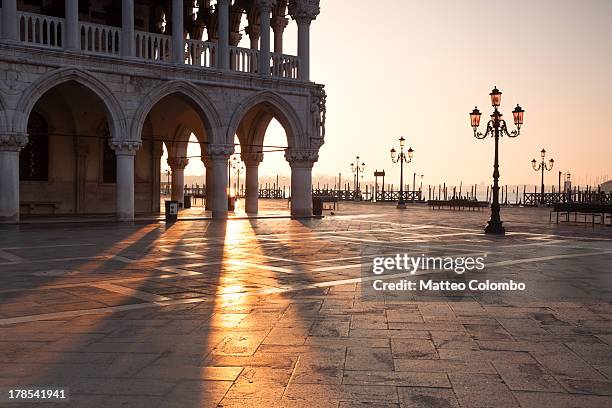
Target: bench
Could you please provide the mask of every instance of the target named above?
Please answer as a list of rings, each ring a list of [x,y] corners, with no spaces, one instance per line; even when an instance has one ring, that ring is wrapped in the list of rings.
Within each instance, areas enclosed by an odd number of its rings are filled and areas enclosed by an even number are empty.
[[[596,223],[600,223],[606,225],[606,220],[611,220],[611,223],[607,225],[612,225],[612,204],[584,203],[555,203],[549,215],[549,222],[552,222],[552,214],[556,213],[556,223],[560,222],[559,215],[565,215],[565,221],[561,220],[561,222],[570,222],[570,214],[574,213],[574,223],[589,223],[588,218],[590,216],[590,222],[593,226]],[[581,221],[578,220],[578,215],[583,215],[585,220]]]
[[[430,200],[427,202],[428,206],[432,209],[436,209],[436,207],[439,209],[446,207],[453,210],[460,210],[467,209],[472,211],[476,210],[480,210],[484,208],[488,208],[490,204],[486,201],[482,201],[463,199],[451,199],[449,200]]]
[[[32,214],[36,208],[44,207],[50,209],[53,215],[59,208],[62,202],[56,201],[34,200],[28,201],[20,201],[20,212],[26,214]],[[23,211],[22,208],[28,209],[27,211]]]

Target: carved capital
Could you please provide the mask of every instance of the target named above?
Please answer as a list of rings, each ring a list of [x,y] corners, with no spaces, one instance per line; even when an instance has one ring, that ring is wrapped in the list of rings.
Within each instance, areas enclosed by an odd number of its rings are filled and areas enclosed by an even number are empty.
[[[167,162],[170,167],[173,171],[180,170],[184,170],[187,165],[188,165],[189,161],[187,158],[175,157],[168,157]]]
[[[28,135],[21,133],[0,133],[0,151],[6,151],[19,152],[28,142]]]
[[[319,0],[291,0],[288,6],[288,11],[292,18],[298,22],[298,24],[310,24],[311,21],[316,19],[316,18],[320,12]]]
[[[231,32],[230,35],[230,45],[235,46],[237,46],[242,38],[242,34],[237,32]]]
[[[207,149],[208,157],[212,160],[223,159],[227,160],[234,152],[234,145],[220,144],[208,144]]]
[[[261,31],[260,26],[261,25],[255,24],[251,24],[245,28],[245,31],[248,36],[252,39],[257,38],[257,40],[260,36]]]
[[[123,140],[111,139],[109,142],[109,146],[114,150],[116,155],[129,155],[134,156],[143,143],[137,140]]]
[[[241,158],[247,167],[254,166],[258,166],[263,160],[263,153],[246,152],[242,152],[244,153],[241,153]]]
[[[276,4],[277,0],[254,0],[254,2],[255,6],[259,9],[260,13],[269,13],[273,10],[272,9]]]
[[[274,32],[283,32],[284,30],[287,26],[289,21],[286,17],[276,16],[272,18],[271,23],[271,28],[272,28]]]
[[[286,159],[292,167],[311,167],[318,159],[318,150],[312,149],[300,149],[288,148],[285,152],[285,157]]]

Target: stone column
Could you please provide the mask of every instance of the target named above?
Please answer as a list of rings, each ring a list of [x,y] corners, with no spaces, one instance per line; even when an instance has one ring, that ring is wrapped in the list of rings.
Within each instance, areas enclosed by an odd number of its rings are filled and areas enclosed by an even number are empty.
[[[293,19],[297,21],[298,27],[298,57],[299,61],[298,70],[298,79],[305,81],[310,81],[310,76],[309,72],[310,66],[310,27],[311,21],[315,19],[320,11],[318,0],[296,0],[289,4],[289,12]]]
[[[221,219],[227,218],[228,208],[228,162],[229,158],[234,151],[234,145],[214,145],[210,144],[207,149],[208,156],[211,162],[213,171],[213,177],[212,208],[212,217]]]
[[[117,218],[121,221],[134,221],[134,159],[137,151],[141,145],[141,141],[129,140],[110,140],[110,146],[115,152],[117,161],[116,206],[116,210]]]
[[[316,150],[298,150],[290,148],[286,150],[285,156],[291,167],[291,215],[295,217],[307,217],[312,216],[312,168],[314,164],[318,159],[318,154]]]
[[[217,60],[217,68],[224,70],[229,70],[229,0],[217,0],[218,28]]]
[[[2,24],[1,29],[2,33],[2,38],[6,40],[12,40],[19,41],[19,35],[17,13],[17,0],[2,0]]]
[[[183,11],[184,13],[183,4],[183,0],[172,0],[172,46],[173,62],[177,64],[184,64],[185,60],[185,43],[184,24]]]
[[[260,43],[259,68],[260,75],[266,76],[270,76],[270,16],[272,9],[276,2],[276,0],[255,0],[255,4],[258,8],[260,15],[260,36],[261,34]]]
[[[188,164],[189,160],[185,158],[170,157],[166,160],[171,169],[171,176],[172,180],[171,191],[171,200],[179,202],[179,207],[182,208],[184,204],[184,169]]]
[[[252,50],[256,50],[259,48],[260,30],[260,26],[258,25],[251,24],[245,28],[245,32],[248,34],[250,42],[250,47]]]
[[[127,57],[133,57],[135,49],[134,44],[134,0],[122,0],[122,32],[121,55]]]
[[[259,185],[258,180],[258,166],[263,160],[263,153],[243,153],[241,156],[246,168],[246,183],[245,181],[246,188],[245,209],[247,213],[256,214],[258,211],[258,189]]]
[[[212,210],[212,206],[213,188],[214,180],[212,162],[208,157],[202,155],[202,160],[205,166],[205,176],[206,180],[205,191],[205,210]]]
[[[283,35],[284,31],[288,24],[288,19],[280,16],[275,16],[272,20],[271,24],[274,34],[274,53],[283,54]]]
[[[80,48],[79,19],[78,0],[65,0],[65,48],[72,50],[79,50]]]
[[[19,221],[19,154],[21,150],[27,143],[28,139],[26,134],[12,133],[0,134],[0,223],[15,223]]]

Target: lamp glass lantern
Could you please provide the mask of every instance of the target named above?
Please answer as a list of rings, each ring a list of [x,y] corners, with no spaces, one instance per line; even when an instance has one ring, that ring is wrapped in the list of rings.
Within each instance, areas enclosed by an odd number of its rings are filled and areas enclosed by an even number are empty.
[[[520,127],[523,123],[524,110],[517,104],[516,108],[513,111],[514,120],[514,124],[518,127]]]
[[[546,155],[546,150],[544,149],[541,150],[541,155],[542,159],[544,159]]]
[[[409,148],[407,152],[408,154],[408,158],[411,159],[413,158],[414,150],[411,148]]]
[[[396,155],[396,151],[393,147],[390,151],[391,158],[394,159],[395,159]]]
[[[500,91],[495,87],[494,88],[490,94],[492,106],[495,107],[499,107],[501,103],[501,98],[502,92]]]
[[[478,128],[479,124],[480,124],[481,114],[481,113],[476,106],[473,111],[470,114],[470,119],[471,125],[474,129]]]
[[[402,147],[403,148],[405,144],[405,139],[406,138],[400,137],[399,141],[400,147]]]

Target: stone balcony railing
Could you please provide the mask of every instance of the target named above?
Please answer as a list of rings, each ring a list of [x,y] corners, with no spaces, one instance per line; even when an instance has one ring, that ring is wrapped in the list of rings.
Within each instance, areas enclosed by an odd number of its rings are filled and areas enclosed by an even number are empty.
[[[66,49],[66,19],[18,11],[17,15],[18,21],[18,41],[31,46],[47,48],[56,50]],[[95,24],[81,21],[78,26],[80,37],[80,51],[87,54],[105,55],[123,58],[122,48],[122,29],[118,27]],[[152,63],[172,63],[173,45],[172,36],[140,31],[134,31],[134,57],[141,60],[145,60]],[[218,43],[198,40],[185,39],[185,49],[184,64],[205,69],[215,69],[217,62]],[[229,70],[249,74],[259,74],[259,68],[260,52],[249,48],[229,47]],[[298,79],[298,57],[276,53],[270,53],[270,76],[278,78]]]

